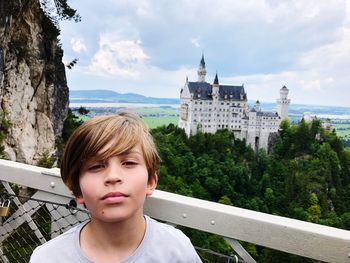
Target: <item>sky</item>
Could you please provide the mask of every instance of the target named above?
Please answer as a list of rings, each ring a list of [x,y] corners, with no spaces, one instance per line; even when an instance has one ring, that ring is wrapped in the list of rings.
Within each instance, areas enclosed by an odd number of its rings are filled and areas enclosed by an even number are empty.
[[[166,98],[178,98],[186,80],[197,81],[197,70],[203,53],[205,59],[207,72],[206,81],[212,83],[217,72],[220,84],[244,85],[249,100],[259,100],[265,102],[275,102],[279,95],[279,90],[285,85],[289,90],[289,96],[292,104],[303,104],[345,106],[350,107],[350,1],[342,0],[297,0],[293,1],[273,0],[220,0],[216,1],[206,0],[70,0],[70,5],[78,11],[82,18],[82,22],[65,21],[61,23],[61,41],[64,51],[64,63],[68,63],[78,57],[78,63],[70,70],[66,70],[68,85],[71,90],[96,89],[107,89],[122,93],[138,93],[146,96]]]

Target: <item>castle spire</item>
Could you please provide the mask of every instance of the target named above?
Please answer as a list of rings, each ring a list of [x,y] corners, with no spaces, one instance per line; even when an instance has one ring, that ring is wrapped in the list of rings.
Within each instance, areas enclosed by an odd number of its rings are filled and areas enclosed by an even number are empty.
[[[217,103],[219,98],[219,85],[218,74],[216,73],[214,81],[212,87],[212,96],[214,103]]]
[[[206,71],[205,65],[204,54],[202,54],[202,56],[199,66],[197,73],[198,71],[198,82],[205,82],[205,77],[207,72]]]
[[[200,63],[200,67],[201,65],[204,69],[205,67],[204,54],[205,53],[202,53],[202,57]]]
[[[212,84],[216,85],[219,85],[219,82],[217,72],[215,76],[214,83]]]

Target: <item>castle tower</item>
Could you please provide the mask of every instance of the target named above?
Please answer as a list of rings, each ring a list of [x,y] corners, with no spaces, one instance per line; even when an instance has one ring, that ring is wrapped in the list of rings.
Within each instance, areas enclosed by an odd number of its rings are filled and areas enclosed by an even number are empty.
[[[277,110],[278,114],[281,118],[281,120],[288,118],[288,107],[290,103],[290,99],[287,98],[289,91],[286,86],[283,86],[280,90],[280,97],[281,98],[277,99]]]
[[[260,112],[261,110],[261,108],[259,100],[257,100],[254,106],[254,110],[257,112]]]
[[[198,82],[205,82],[205,77],[207,72],[206,71],[204,57],[204,56],[203,54],[200,62],[199,67],[197,73],[198,71]]]

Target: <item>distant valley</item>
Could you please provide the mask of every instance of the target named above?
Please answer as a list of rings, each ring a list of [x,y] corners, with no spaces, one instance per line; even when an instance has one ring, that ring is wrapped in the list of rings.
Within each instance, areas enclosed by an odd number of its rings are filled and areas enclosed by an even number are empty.
[[[179,114],[180,99],[172,98],[159,98],[149,97],[134,93],[120,93],[109,90],[70,90],[70,107],[76,112],[81,105],[89,109],[88,117],[92,117],[98,115],[111,114],[123,110],[129,110],[134,111],[143,116],[150,128],[154,128],[163,125],[167,125],[171,123],[178,124]],[[289,118],[292,123],[298,123],[306,112],[311,117],[316,116],[321,119],[331,118],[332,127],[336,130],[337,134],[346,140],[346,144],[350,144],[350,107],[322,106],[294,104],[289,105]],[[266,102],[260,102],[263,111],[276,111],[276,103]],[[255,101],[247,101],[250,108],[254,106]]]

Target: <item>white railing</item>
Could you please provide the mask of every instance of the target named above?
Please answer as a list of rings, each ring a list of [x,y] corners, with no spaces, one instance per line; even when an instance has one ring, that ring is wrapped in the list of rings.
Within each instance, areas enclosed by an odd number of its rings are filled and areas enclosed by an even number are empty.
[[[246,262],[256,262],[253,258],[246,252],[237,240],[243,241],[285,252],[327,262],[345,262],[350,263],[350,231],[325,226],[267,214],[188,197],[157,190],[152,196],[147,199],[145,207],[145,213],[157,219],[173,224],[180,225],[220,235],[225,238],[239,256]],[[0,160],[0,180],[6,186],[6,190],[11,191],[7,183],[12,183],[37,189],[36,195],[51,201],[64,203],[72,199],[72,195],[62,182],[60,178],[58,169],[47,169],[9,161]]]

